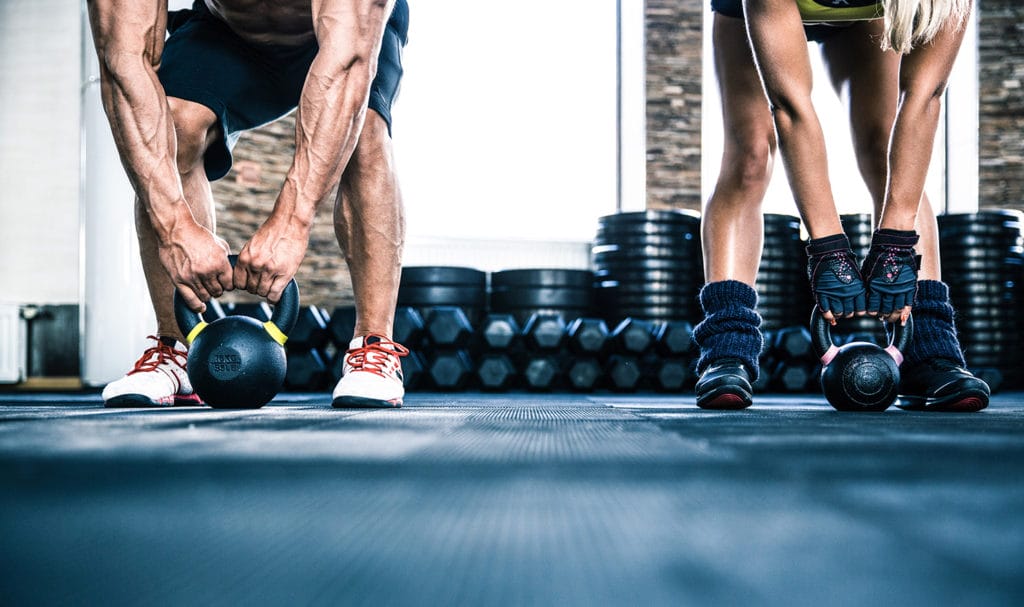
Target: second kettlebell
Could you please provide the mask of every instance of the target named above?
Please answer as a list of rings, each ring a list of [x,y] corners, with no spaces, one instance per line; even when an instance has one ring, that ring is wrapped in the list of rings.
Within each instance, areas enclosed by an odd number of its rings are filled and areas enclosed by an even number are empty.
[[[909,316],[905,325],[895,324],[889,344],[885,348],[869,342],[853,342],[840,346],[833,344],[829,323],[824,318],[816,305],[811,316],[810,326],[816,353],[822,359],[821,386],[826,399],[838,411],[884,411],[896,400],[900,378],[899,367],[903,359],[902,351],[908,346],[913,335],[913,320]]]

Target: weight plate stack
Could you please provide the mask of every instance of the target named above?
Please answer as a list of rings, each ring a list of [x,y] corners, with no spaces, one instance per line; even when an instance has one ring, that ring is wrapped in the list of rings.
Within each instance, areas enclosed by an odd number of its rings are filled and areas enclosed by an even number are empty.
[[[410,266],[402,268],[398,299],[398,305],[416,308],[424,318],[428,317],[432,308],[442,306],[454,306],[462,308],[466,315],[474,325],[480,322],[485,314],[487,300],[486,273],[475,268],[448,266]]]
[[[568,269],[509,269],[491,273],[490,307],[491,313],[512,314],[520,326],[524,326],[531,316],[538,313],[550,313],[559,314],[564,318],[588,317],[594,308],[593,274],[590,270]]]
[[[614,214],[601,217],[591,253],[595,269],[595,299],[598,313],[610,324],[617,324],[626,318],[654,321],[679,321],[698,322],[702,317],[697,296],[704,281],[700,237],[700,215],[694,211],[672,210],[649,210]]]
[[[800,219],[794,216],[782,214],[764,214],[764,239],[761,262],[756,281],[759,302],[758,309],[762,317],[762,329],[770,331],[793,325],[806,325],[812,304],[806,272],[806,255],[800,233]]]
[[[998,369],[1007,380],[1004,385],[1010,385],[1016,380],[1024,358],[1019,344],[1024,336],[1024,324],[1021,319],[1024,284],[1024,214],[1011,210],[984,210],[977,213],[943,215],[938,218],[943,277],[949,286],[961,345],[971,369]]]

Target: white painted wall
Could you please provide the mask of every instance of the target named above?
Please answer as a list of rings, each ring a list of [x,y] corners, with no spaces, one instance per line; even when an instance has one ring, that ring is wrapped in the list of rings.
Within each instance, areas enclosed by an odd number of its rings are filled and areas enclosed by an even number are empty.
[[[0,5],[0,301],[16,303],[76,303],[79,296],[79,139],[80,25],[79,0],[1,0]]]

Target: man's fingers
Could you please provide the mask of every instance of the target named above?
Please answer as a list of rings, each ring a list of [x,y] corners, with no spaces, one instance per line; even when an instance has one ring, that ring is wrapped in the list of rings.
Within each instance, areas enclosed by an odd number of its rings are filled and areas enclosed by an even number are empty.
[[[275,276],[267,272],[261,274],[255,293],[260,296],[266,298],[269,296],[271,289],[275,280]]]
[[[286,288],[290,281],[285,280],[284,277],[277,277],[273,282],[271,286],[267,297],[269,302],[276,305],[280,300],[284,290]]]
[[[189,287],[185,285],[177,285],[177,289],[188,308],[193,311],[201,314],[205,312],[206,308],[204,301],[200,295],[199,295]]]

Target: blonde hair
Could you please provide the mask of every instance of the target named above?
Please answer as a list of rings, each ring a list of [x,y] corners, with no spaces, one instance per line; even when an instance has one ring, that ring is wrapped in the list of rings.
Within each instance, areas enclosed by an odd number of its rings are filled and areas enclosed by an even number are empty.
[[[956,27],[962,26],[970,12],[972,0],[882,0],[884,11],[884,23],[885,35],[881,44],[884,50],[892,49],[903,54],[909,53],[914,46],[931,41],[949,22]]]

